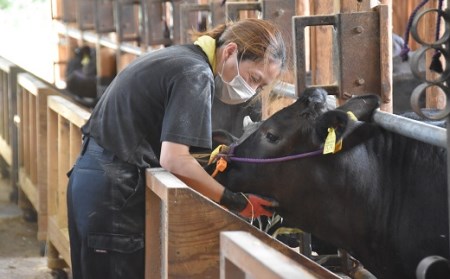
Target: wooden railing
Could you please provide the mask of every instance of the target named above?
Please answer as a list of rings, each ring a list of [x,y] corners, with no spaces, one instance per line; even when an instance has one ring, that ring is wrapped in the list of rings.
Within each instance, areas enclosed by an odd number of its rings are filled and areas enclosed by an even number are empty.
[[[70,266],[70,249],[68,232],[67,209],[66,196],[68,179],[66,174],[74,163],[80,151],[82,142],[81,126],[86,122],[90,115],[89,111],[59,96],[50,96],[48,99],[47,122],[48,138],[47,137],[48,153],[47,163],[48,167],[48,245],[47,249],[48,267],[54,269],[62,268],[66,266]]]
[[[18,66],[0,56],[0,158],[0,163],[5,161],[6,165],[2,171],[6,170],[10,178],[12,187],[11,192],[12,196],[14,191],[16,191],[17,186],[18,166],[17,130],[13,123],[13,118],[16,112],[16,103],[17,77],[18,73],[22,71]]]
[[[227,279],[264,278],[268,279],[295,278],[309,279],[316,278],[336,278],[331,276],[326,277],[320,276],[316,273],[317,265],[311,262],[305,266],[300,264],[266,244],[248,232],[237,231],[223,232],[220,235],[220,279]]]
[[[23,210],[28,210],[31,206],[37,211],[38,231],[38,240],[46,240],[47,228],[47,97],[59,93],[29,73],[19,73],[17,81],[17,114],[15,118],[19,129],[19,204]]]
[[[148,169],[146,173],[146,278],[219,278],[220,272],[220,233],[226,231],[246,231],[267,245],[290,259],[300,269],[305,270],[315,278],[339,278],[339,277],[266,234],[251,225],[200,194],[189,187],[170,173],[162,169]],[[248,260],[257,260],[248,255]],[[303,273],[298,273],[300,279]]]

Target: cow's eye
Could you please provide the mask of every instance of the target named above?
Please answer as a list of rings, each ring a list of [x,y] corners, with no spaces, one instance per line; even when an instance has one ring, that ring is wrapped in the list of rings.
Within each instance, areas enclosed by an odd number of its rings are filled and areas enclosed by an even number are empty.
[[[274,143],[278,141],[279,139],[279,137],[269,132],[266,134],[266,138],[267,138],[269,142]]]

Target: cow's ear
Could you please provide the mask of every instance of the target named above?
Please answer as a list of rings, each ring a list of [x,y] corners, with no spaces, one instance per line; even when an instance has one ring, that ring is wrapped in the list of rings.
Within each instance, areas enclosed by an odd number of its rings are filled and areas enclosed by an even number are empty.
[[[349,121],[349,117],[347,113],[343,111],[339,110],[333,110],[327,112],[323,114],[317,118],[315,130],[316,130],[316,134],[320,143],[323,143],[328,135],[329,131],[329,128],[333,128],[335,132],[337,141],[341,139],[347,127]]]
[[[345,104],[341,105],[338,109],[346,112],[351,111],[356,117],[359,120],[367,122],[370,122],[373,114],[376,109],[380,107],[380,98],[376,95],[362,95],[360,96],[354,97],[348,100]]]

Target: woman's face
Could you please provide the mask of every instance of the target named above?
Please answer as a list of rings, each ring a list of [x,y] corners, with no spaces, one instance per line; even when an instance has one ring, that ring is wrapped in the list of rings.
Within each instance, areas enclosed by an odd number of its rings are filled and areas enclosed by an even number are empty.
[[[281,62],[275,61],[265,65],[264,61],[259,61],[257,62],[249,60],[243,60],[238,63],[237,50],[233,51],[228,56],[226,52],[222,57],[223,58],[218,70],[222,75],[223,81],[230,82],[234,77],[238,75],[238,70],[239,68],[239,73],[249,86],[253,88],[256,92],[262,89],[267,85],[271,83],[279,76],[281,69]]]

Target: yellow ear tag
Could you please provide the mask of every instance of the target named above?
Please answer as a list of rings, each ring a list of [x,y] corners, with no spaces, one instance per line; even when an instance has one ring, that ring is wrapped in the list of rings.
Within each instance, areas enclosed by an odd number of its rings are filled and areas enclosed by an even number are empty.
[[[85,55],[82,59],[81,64],[84,66],[88,65],[90,61],[90,59],[88,55]]]
[[[328,135],[325,141],[323,153],[324,154],[334,153],[336,144],[336,136],[334,128],[328,128]]]
[[[347,114],[349,118],[350,119],[354,121],[357,121],[357,117],[350,111],[348,111]]]

